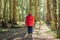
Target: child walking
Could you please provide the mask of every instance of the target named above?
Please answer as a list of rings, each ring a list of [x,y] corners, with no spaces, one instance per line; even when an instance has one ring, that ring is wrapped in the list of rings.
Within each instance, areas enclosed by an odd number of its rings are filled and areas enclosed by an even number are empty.
[[[28,38],[31,34],[32,36],[33,29],[34,21],[34,17],[32,15],[31,10],[26,17],[25,23],[27,27],[28,33]]]

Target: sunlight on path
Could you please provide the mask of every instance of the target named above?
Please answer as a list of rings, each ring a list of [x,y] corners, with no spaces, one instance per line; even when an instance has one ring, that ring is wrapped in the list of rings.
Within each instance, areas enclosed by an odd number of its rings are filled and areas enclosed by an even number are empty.
[[[0,33],[0,40],[33,40],[31,39],[36,40],[53,40],[54,38],[53,34],[51,33],[51,29],[49,29],[47,25],[44,23],[41,25],[39,23],[38,21],[33,28],[33,32],[32,37],[28,38],[24,38],[24,37],[27,33],[27,28],[8,28],[1,31],[7,31],[5,32]]]
[[[32,34],[33,38],[37,38],[48,39],[52,40],[54,38],[52,34],[51,33],[47,33],[45,32],[52,30],[50,29],[49,29],[47,25],[44,23],[40,26],[39,27],[39,23],[37,22],[33,30],[33,36]]]

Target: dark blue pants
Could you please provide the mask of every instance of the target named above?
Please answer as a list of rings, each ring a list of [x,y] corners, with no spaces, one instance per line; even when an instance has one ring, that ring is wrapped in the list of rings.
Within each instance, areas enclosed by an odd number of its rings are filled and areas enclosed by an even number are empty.
[[[32,33],[33,31],[33,30],[32,26],[28,26],[28,34]]]

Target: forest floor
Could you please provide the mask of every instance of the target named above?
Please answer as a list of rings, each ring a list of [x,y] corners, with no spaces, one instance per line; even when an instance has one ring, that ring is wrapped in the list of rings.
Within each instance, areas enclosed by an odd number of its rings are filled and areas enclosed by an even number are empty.
[[[51,29],[49,29],[47,25],[44,23],[41,25],[39,25],[38,21],[33,28],[33,33],[31,37],[28,37],[24,38],[24,37],[27,33],[27,28],[9,28],[3,29],[1,28],[2,31],[5,31],[3,32],[0,32],[0,40],[57,40],[55,39],[54,38],[54,37],[51,31]]]

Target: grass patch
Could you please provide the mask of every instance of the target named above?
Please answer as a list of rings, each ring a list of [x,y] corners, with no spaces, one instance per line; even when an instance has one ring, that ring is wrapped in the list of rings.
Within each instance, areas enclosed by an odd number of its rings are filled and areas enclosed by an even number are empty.
[[[4,33],[9,31],[5,29],[0,29],[0,33]]]

